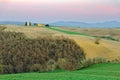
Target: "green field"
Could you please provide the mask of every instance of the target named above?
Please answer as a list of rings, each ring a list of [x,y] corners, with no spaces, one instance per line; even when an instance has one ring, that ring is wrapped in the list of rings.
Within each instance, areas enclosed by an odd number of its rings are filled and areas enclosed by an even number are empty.
[[[41,73],[38,72],[34,73],[26,73],[14,74],[10,74],[0,75],[0,80],[120,80],[120,64],[110,63],[103,63],[101,64],[97,64],[89,67],[85,69],[74,71],[65,71],[61,70],[49,72]]]
[[[91,37],[96,37],[98,36],[93,36],[88,34],[77,32],[68,30],[64,30],[56,27],[49,27],[49,29],[58,31],[66,34],[75,35],[79,35]],[[115,39],[109,36],[110,37],[103,36],[99,37],[101,38],[114,41],[120,41],[117,39]]]
[[[54,30],[68,34],[77,35],[90,36],[90,35],[82,33],[71,31],[67,30],[63,30],[56,27],[51,27],[48,29]],[[91,37],[92,37],[92,36],[91,35]]]

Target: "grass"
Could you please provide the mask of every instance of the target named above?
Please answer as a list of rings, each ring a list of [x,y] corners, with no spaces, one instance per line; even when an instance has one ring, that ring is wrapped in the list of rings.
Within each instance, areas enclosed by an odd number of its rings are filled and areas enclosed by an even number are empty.
[[[49,29],[54,30],[68,34],[73,35],[80,35],[92,37],[96,37],[97,36],[93,36],[88,34],[78,32],[67,30],[60,29],[55,27],[49,27]],[[111,37],[99,37],[101,38],[114,41],[120,41]]]
[[[109,39],[107,40],[119,41],[118,39],[113,38],[109,36],[100,36],[100,38]]]
[[[37,73],[39,72],[33,73],[28,73],[12,74],[4,75],[0,75],[0,80],[120,80],[120,62],[119,64],[111,63],[101,63],[103,64],[98,64],[94,65],[82,70],[72,71],[68,71],[60,70],[54,71],[43,73]]]
[[[71,31],[67,30],[63,30],[55,27],[56,28],[52,27],[50,27],[48,28],[54,30],[68,34],[77,35],[90,36],[90,35],[82,33]],[[92,36],[91,35],[91,37],[92,37]]]

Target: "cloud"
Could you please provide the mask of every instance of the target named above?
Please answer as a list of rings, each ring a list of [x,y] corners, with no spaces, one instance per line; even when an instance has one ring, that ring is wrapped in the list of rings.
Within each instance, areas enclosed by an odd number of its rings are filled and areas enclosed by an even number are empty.
[[[24,18],[29,16],[32,19],[37,18],[43,18],[41,19],[47,18],[66,19],[93,19],[97,18],[102,20],[103,17],[109,17],[109,20],[111,17],[111,19],[119,17],[120,11],[120,0],[0,0],[0,10],[1,10],[3,14],[2,16],[0,14],[0,18],[1,17],[4,16],[9,17],[12,19],[11,17],[19,17]]]
[[[33,3],[40,3],[38,4],[43,3],[50,3],[48,4],[53,3],[62,3],[75,2],[80,0],[9,0],[12,2],[20,2]]]

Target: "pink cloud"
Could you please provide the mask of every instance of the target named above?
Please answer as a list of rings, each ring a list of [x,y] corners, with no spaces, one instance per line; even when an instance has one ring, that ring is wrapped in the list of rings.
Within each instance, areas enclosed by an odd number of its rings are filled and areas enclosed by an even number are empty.
[[[6,3],[10,2],[10,0],[0,0],[0,3]]]
[[[3,8],[0,7],[0,9],[2,9],[5,16],[22,16],[20,17],[30,16],[34,18],[35,17],[42,18],[46,17],[47,19],[47,17],[56,18],[56,17],[66,19],[64,18],[71,19],[81,19],[81,17],[84,18],[94,18],[98,17],[100,18],[108,16],[110,17],[113,16],[118,16],[118,13],[120,13],[119,6],[112,5],[104,3],[104,4],[93,3],[77,2],[61,3],[50,3],[46,2],[48,3],[43,2],[39,3],[41,2],[32,3],[28,3],[21,1],[23,2],[10,2],[10,3],[5,5],[5,7],[3,4]],[[9,1],[10,0],[0,0],[0,1],[5,3]],[[6,9],[3,9],[4,7]]]
[[[119,10],[115,7],[113,6],[102,5],[99,5],[95,7],[101,10],[106,11],[106,12],[108,11],[112,12],[110,11],[115,12]]]

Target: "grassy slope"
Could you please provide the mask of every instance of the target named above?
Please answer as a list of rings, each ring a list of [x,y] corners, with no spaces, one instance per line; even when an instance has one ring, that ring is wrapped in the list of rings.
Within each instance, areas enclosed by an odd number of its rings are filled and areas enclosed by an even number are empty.
[[[66,30],[63,30],[55,27],[51,27],[48,29],[54,30],[68,34],[77,35],[90,36],[90,35],[78,32]],[[92,37],[92,36],[91,35],[91,37]]]
[[[70,31],[83,33],[88,34],[94,36],[100,36],[105,38],[105,36],[107,40],[108,39],[120,40],[120,29],[118,28],[79,28],[65,27],[59,27],[60,29],[65,30],[69,30]]]
[[[57,71],[42,73],[26,73],[16,74],[0,75],[0,80],[120,80],[120,64],[106,63],[102,63],[104,64],[98,64],[91,66],[88,68],[82,70],[74,71]]]
[[[81,35],[85,36],[94,37],[98,35],[90,35],[90,33],[86,33],[81,31],[82,32],[81,34],[79,30],[79,32],[77,31],[73,31],[68,29],[68,30],[60,28],[52,27],[48,28],[54,30],[68,34],[77,35]],[[118,39],[115,39],[111,37],[106,37],[105,35],[100,37],[101,38],[115,41],[118,41]],[[94,32],[95,32],[96,31],[91,31],[91,33]],[[111,34],[113,33],[109,33],[107,34]],[[93,28],[93,30],[94,30],[94,29]],[[87,31],[86,30],[86,32],[87,32]],[[104,33],[104,32],[103,31],[103,33]],[[96,33],[94,33],[94,34],[95,34]],[[99,32],[99,34],[100,34],[100,33]]]

